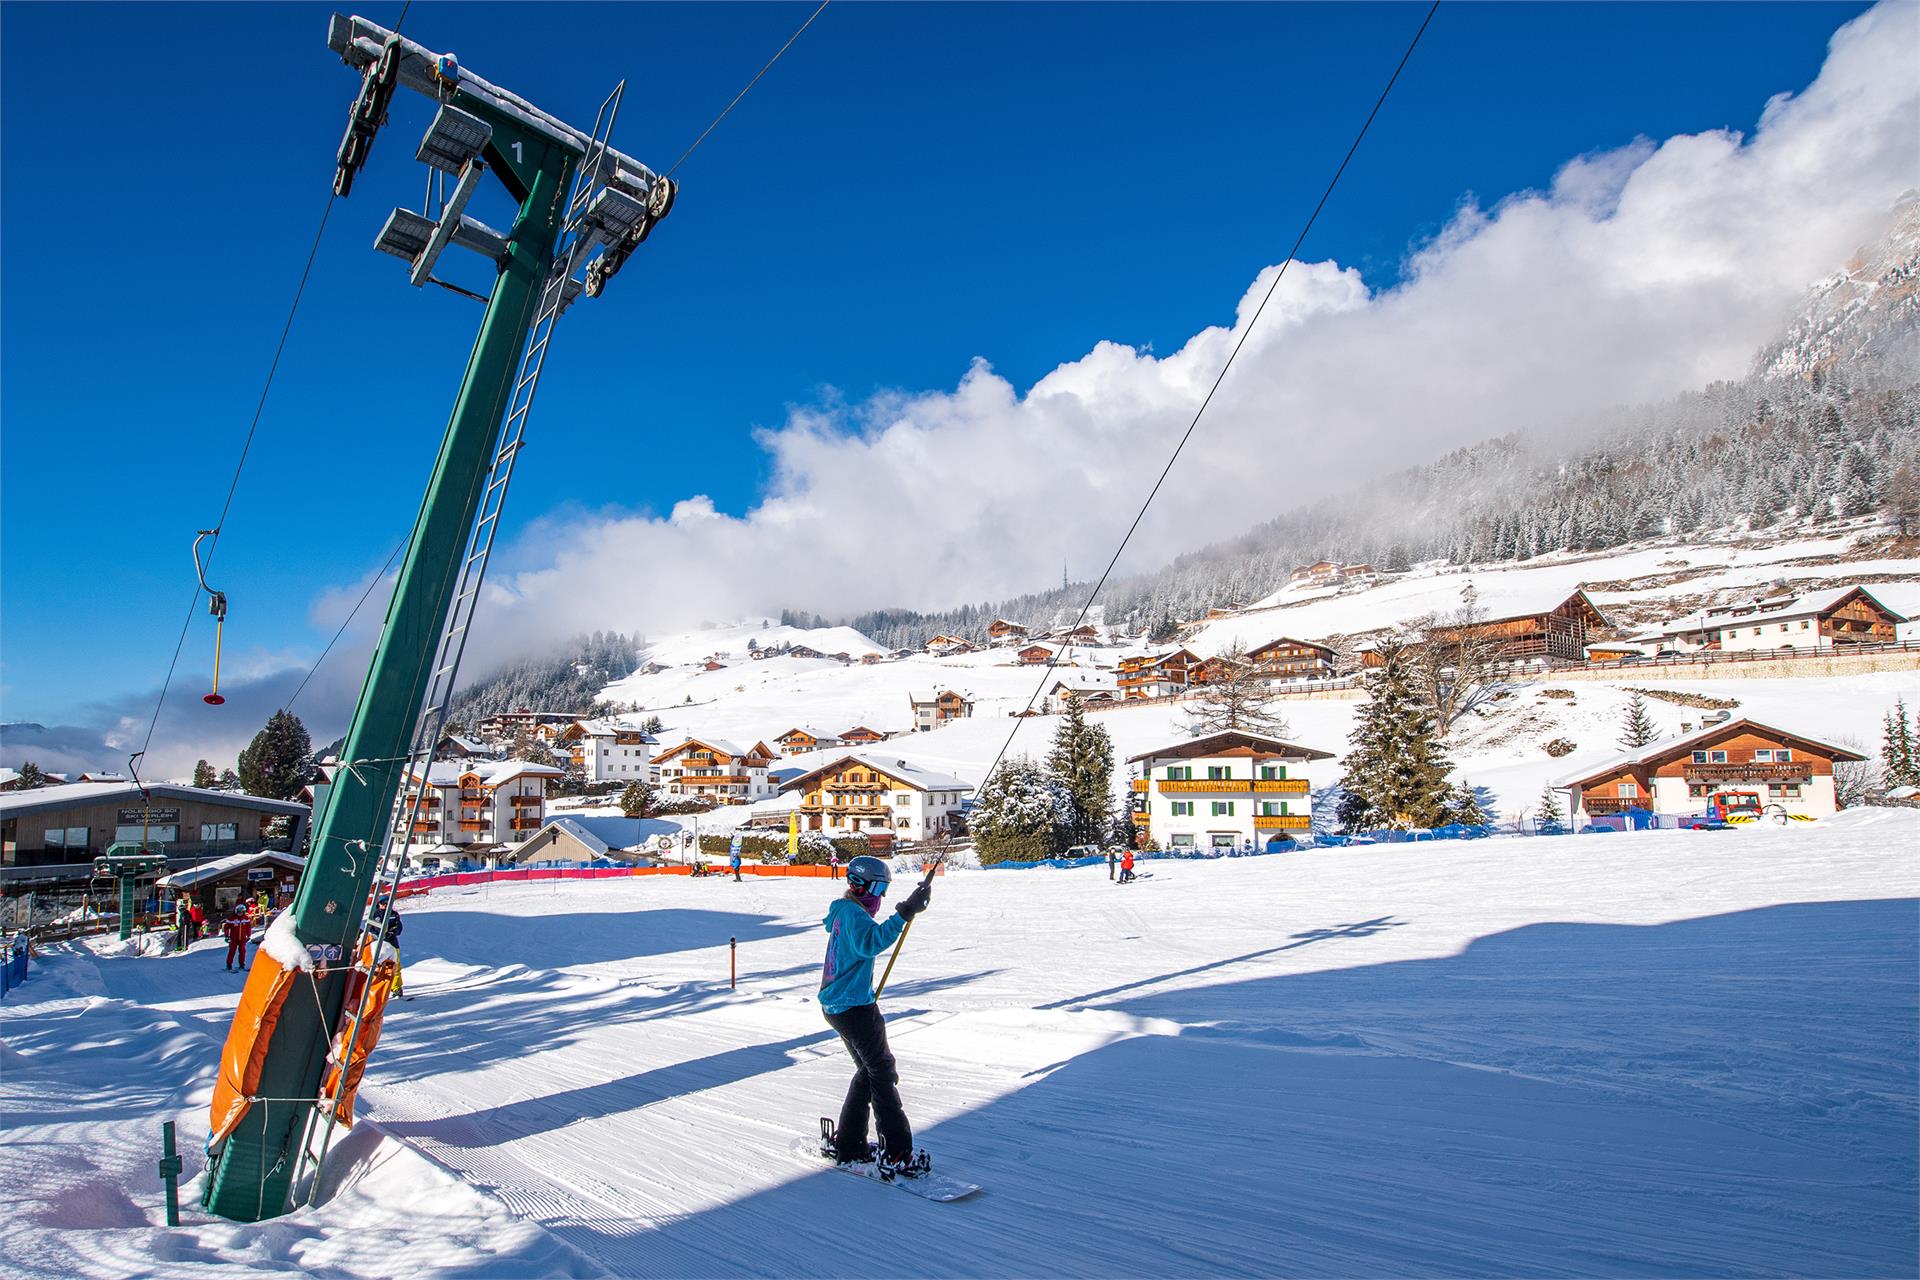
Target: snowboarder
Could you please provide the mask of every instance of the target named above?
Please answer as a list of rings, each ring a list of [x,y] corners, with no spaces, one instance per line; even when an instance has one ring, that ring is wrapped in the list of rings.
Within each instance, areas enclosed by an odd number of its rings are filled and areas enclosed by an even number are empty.
[[[741,882],[741,855],[739,850],[736,846],[730,851],[729,862],[733,877],[736,883]]]
[[[1127,849],[1121,861],[1121,872],[1118,883],[1123,884],[1135,881],[1134,866],[1135,859],[1133,850]]]
[[[829,859],[830,873],[830,879],[835,880],[839,879],[840,858],[836,847],[830,851]]]
[[[862,1163],[877,1159],[867,1140],[870,1107],[877,1121],[880,1141],[877,1154],[881,1177],[917,1176],[930,1170],[930,1157],[913,1146],[912,1131],[899,1094],[897,1065],[888,1045],[885,1026],[873,994],[873,961],[896,941],[910,920],[930,904],[930,884],[918,885],[883,923],[876,916],[891,881],[888,865],[877,857],[862,855],[848,862],[845,894],[833,902],[822,924],[829,936],[818,996],[826,1021],[842,1039],[856,1067],[832,1136],[832,1156],[840,1163]]]
[[[245,973],[247,960],[247,945],[252,933],[252,921],[237,902],[230,912],[224,927],[224,935],[228,945],[226,956],[226,971],[231,972],[237,968]]]

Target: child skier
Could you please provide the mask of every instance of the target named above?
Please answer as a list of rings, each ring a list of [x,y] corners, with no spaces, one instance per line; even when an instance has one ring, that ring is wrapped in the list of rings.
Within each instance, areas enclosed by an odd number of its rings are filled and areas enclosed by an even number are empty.
[[[236,967],[243,973],[247,969],[247,945],[253,929],[252,921],[237,902],[231,910],[224,927],[224,935],[228,945],[226,956],[226,967],[229,972],[234,971]]]
[[[913,1147],[912,1132],[898,1090],[898,1073],[873,992],[873,960],[895,943],[908,922],[930,903],[930,885],[922,884],[895,907],[895,914],[882,923],[875,919],[890,882],[890,869],[879,857],[859,856],[847,863],[845,894],[833,903],[822,924],[829,936],[818,996],[826,1021],[839,1035],[857,1067],[834,1130],[830,1155],[841,1163],[868,1162],[877,1158],[867,1143],[869,1107],[877,1119],[880,1141],[877,1155],[881,1177],[918,1176],[930,1171],[930,1157]]]
[[[1133,849],[1127,848],[1124,853],[1121,862],[1121,873],[1118,883],[1123,884],[1133,882],[1136,878],[1134,872],[1134,865],[1135,859]]]

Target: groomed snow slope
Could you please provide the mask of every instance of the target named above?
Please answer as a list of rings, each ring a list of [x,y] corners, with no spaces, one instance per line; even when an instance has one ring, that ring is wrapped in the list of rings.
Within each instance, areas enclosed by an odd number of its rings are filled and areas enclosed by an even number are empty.
[[[1139,885],[1114,888],[1102,872],[958,872],[943,879],[885,998],[909,1108],[938,1163],[989,1188],[974,1200],[942,1207],[795,1163],[785,1145],[836,1107],[848,1070],[813,1001],[828,885],[820,881],[649,879],[438,894],[408,913],[408,988],[419,998],[394,1007],[364,1095],[375,1120],[468,1183],[424,1165],[279,1224],[160,1227],[151,1161],[159,1117],[182,1114],[190,1171],[197,1169],[207,1069],[237,994],[214,946],[163,961],[77,952],[54,958],[4,1004],[9,1165],[29,1175],[34,1199],[4,1220],[5,1269],[26,1275],[231,1275],[274,1267],[340,1276],[605,1272],[626,1275],[1912,1275],[1916,1258],[1916,1013],[1920,814],[1860,810],[1813,828],[1549,838],[1334,850],[1214,863],[1149,863]],[[727,938],[740,939],[740,989],[727,989]],[[481,1234],[479,1201],[519,1214]]]

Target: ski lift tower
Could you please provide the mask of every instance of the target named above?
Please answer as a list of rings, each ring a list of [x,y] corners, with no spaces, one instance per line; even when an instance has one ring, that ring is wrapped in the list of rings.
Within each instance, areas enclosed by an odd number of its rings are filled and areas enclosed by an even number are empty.
[[[374,883],[396,880],[428,786],[406,801],[404,779],[426,774],[445,714],[540,373],[558,316],[581,295],[597,296],[673,205],[674,183],[607,145],[625,82],[605,101],[591,130],[580,130],[462,68],[451,54],[438,54],[362,18],[332,15],[328,46],[363,76],[338,157],[334,192],[347,196],[400,88],[422,93],[438,107],[415,158],[438,172],[442,198],[421,211],[394,210],[374,246],[404,260],[413,286],[435,283],[467,293],[434,273],[452,247],[490,259],[497,273],[427,488],[335,775],[315,824],[310,853],[290,914],[293,946],[313,959],[313,968],[289,968],[263,946],[257,955],[220,1060],[203,1205],[229,1220],[254,1221],[286,1213],[294,1179],[331,1108],[317,1105],[333,1036],[359,1032],[359,1013],[348,1006],[346,981]],[[498,231],[464,213],[471,195],[491,175],[519,206],[510,228]]]

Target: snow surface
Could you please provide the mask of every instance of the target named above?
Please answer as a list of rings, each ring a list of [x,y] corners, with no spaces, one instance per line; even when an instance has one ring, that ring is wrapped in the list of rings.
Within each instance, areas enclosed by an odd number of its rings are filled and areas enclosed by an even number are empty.
[[[11,1212],[0,1218],[0,1269],[23,1276],[230,1276],[291,1269],[327,1276],[560,1275],[1913,1275],[1920,1245],[1916,1019],[1920,969],[1920,813],[1861,809],[1810,827],[1497,840],[1330,850],[1215,862],[1148,862],[1138,885],[1112,887],[1100,870],[951,873],[911,937],[885,999],[908,1108],[939,1167],[988,1187],[960,1205],[931,1205],[798,1164],[786,1144],[836,1109],[849,1069],[814,1002],[826,882],[660,878],[489,886],[409,903],[407,1002],[393,1005],[363,1093],[367,1115],[327,1205],[254,1227],[204,1219],[163,1228],[153,1167],[160,1119],[179,1118],[189,1173],[197,1173],[211,1070],[239,989],[214,942],[167,960],[65,947],[0,1005]],[[727,987],[728,938],[739,939],[739,989]]]

